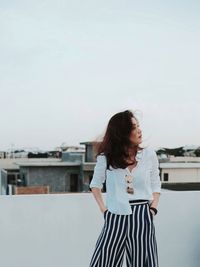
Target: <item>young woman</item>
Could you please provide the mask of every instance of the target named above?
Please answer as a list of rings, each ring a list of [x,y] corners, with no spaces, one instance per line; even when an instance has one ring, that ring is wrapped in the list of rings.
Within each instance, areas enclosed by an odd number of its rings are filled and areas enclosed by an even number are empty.
[[[158,160],[155,150],[150,147],[143,148],[139,146],[142,141],[142,133],[137,119],[131,110],[126,110],[113,115],[109,120],[103,140],[98,148],[97,155],[97,161],[94,169],[94,173],[90,185],[93,195],[104,217],[104,224],[101,232],[96,242],[94,250],[89,267],[122,267],[123,263],[124,251],[126,256],[126,267],[158,267],[158,259],[157,246],[155,234],[154,217],[157,212],[157,208],[161,191],[161,185],[159,173]],[[106,180],[106,205],[104,204],[101,193],[101,190]]]

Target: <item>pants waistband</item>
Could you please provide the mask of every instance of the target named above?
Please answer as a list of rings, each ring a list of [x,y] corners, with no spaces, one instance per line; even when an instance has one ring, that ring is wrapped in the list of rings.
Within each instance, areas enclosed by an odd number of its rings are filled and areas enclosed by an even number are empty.
[[[137,199],[135,200],[129,200],[129,203],[132,204],[144,204],[142,203],[146,204],[144,203],[149,203],[149,200],[143,199]]]

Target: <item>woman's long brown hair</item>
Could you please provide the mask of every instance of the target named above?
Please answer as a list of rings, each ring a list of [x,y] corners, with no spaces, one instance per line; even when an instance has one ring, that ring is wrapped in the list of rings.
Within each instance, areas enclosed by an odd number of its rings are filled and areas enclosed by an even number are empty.
[[[137,163],[135,157],[138,151],[144,149],[138,145],[133,145],[130,140],[130,136],[131,132],[134,128],[134,126],[132,122],[132,118],[135,118],[138,122],[138,119],[134,116],[133,112],[129,110],[125,110],[125,111],[117,113],[111,117],[108,123],[105,134],[102,141],[96,147],[96,158],[100,154],[104,154],[107,159],[107,170],[110,165],[114,168],[125,168],[129,165]],[[130,163],[127,162],[128,159],[130,162],[130,150],[135,159]]]

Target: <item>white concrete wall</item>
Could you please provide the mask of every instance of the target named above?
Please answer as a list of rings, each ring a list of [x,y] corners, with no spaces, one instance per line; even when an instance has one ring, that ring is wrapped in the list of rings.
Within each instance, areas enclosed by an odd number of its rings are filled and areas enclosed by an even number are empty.
[[[194,182],[200,182],[200,169],[198,168],[187,168],[189,169],[183,168],[175,168],[177,169],[169,168],[164,168],[163,167],[162,172],[161,180],[164,181],[164,173],[168,173],[169,180],[167,181],[165,181],[165,183],[169,182],[172,183],[172,182],[176,183],[180,183],[189,182],[189,183]]]
[[[92,255],[95,243],[100,232],[104,222],[103,216],[100,212],[91,192],[82,194],[52,195],[28,195],[0,196],[0,266],[5,267],[88,267],[90,259]],[[154,219],[156,231],[160,263],[160,267],[200,267],[200,210],[199,206],[200,200],[200,192],[183,192],[163,191],[160,199],[159,208],[159,213]]]

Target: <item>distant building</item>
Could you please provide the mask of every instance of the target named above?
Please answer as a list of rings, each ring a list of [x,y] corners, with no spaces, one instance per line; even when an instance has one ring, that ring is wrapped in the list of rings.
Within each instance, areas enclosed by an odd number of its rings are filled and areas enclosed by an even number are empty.
[[[80,144],[86,147],[76,147],[70,146],[63,148],[62,154],[58,158],[54,157],[55,155],[52,150],[53,158],[7,158],[0,159],[0,194],[10,194],[30,192],[62,193],[75,192],[87,192],[91,191],[89,185],[93,176],[94,168],[96,164],[96,146],[99,142],[81,142]],[[200,158],[198,157],[174,156],[161,153],[158,155],[160,175],[163,188],[169,188],[170,184],[175,189],[174,185],[181,184],[187,185],[192,183],[192,188],[196,188],[196,184],[200,186]],[[106,183],[104,183],[101,191],[106,192]]]
[[[6,152],[4,151],[0,151],[0,159],[5,159],[6,157]]]
[[[3,158],[5,159],[0,159],[0,194],[9,194],[9,190],[11,191],[10,193],[12,193],[12,186],[16,185],[20,185],[21,182],[19,172],[19,165],[18,167],[15,163],[16,159],[8,158]]]
[[[91,191],[91,189],[89,187],[90,182],[91,182],[96,162],[96,157],[95,159],[96,151],[95,149],[98,142],[94,141],[89,142],[89,141],[87,142],[82,142],[79,144],[85,145],[85,155],[84,160],[82,164],[83,180],[83,191],[86,192]],[[105,184],[104,182],[102,191],[104,192],[106,189]]]
[[[159,166],[161,171],[160,175],[161,177],[161,181],[164,183],[200,183],[200,162],[163,162],[159,164]]]
[[[54,161],[26,162],[22,162],[18,163],[20,170],[20,177],[23,182],[23,186],[49,186],[49,192],[52,193],[78,192],[82,192],[82,185],[81,166],[82,166],[81,162],[58,161]]]
[[[90,141],[86,142],[82,142],[79,144],[85,145],[85,162],[96,162],[95,153],[96,152],[95,149],[96,145],[100,142],[93,141]]]
[[[83,191],[82,158],[79,156],[76,160],[73,154],[73,158],[69,159],[69,161],[63,161],[60,159],[37,159],[39,158],[31,159],[7,159],[3,163],[0,159],[0,194],[15,194],[15,186],[25,186],[29,187],[36,186],[49,186],[49,193],[81,192]],[[67,158],[70,158],[69,154]],[[66,157],[66,155],[63,156]]]
[[[54,151],[49,152],[53,157],[47,158],[42,156],[38,158],[39,153],[32,153],[35,155],[30,157],[0,159],[0,194],[14,194],[17,192],[22,192],[16,188],[19,187],[29,187],[38,186],[42,187],[49,186],[49,193],[81,192],[83,191],[82,170],[82,164],[84,156],[83,148],[78,150],[71,147],[70,149],[64,152],[56,158],[54,153]]]

